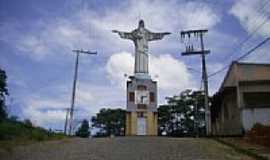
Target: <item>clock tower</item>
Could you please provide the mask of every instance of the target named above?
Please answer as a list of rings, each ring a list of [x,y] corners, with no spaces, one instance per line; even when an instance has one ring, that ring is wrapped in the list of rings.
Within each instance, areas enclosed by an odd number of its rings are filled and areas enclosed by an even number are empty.
[[[125,32],[114,30],[112,31],[118,34],[121,38],[130,40],[134,43],[135,49],[135,55],[134,76],[130,76],[127,82],[127,102],[126,123],[125,134],[129,136],[134,135],[157,135],[157,82],[152,80],[148,72],[148,61],[149,57],[148,50],[148,43],[151,41],[161,40],[164,36],[170,34],[169,32],[154,33],[145,28],[144,20],[140,20],[137,28],[130,32]]]

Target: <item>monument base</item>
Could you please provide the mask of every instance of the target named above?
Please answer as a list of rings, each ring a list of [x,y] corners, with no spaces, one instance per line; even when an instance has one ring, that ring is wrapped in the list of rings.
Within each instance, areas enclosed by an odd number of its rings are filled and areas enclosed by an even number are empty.
[[[157,107],[157,84],[156,82],[151,80],[152,79],[143,79],[135,77],[129,77],[131,78],[127,83],[127,105],[126,122],[125,135],[130,136],[136,136],[134,135],[143,136],[153,136],[157,135],[158,131],[157,120],[158,120]]]
[[[137,136],[135,135],[142,136],[146,135],[149,136],[156,136],[157,134],[157,118],[158,120],[157,112],[127,112],[126,115],[126,126],[125,135],[128,136]]]

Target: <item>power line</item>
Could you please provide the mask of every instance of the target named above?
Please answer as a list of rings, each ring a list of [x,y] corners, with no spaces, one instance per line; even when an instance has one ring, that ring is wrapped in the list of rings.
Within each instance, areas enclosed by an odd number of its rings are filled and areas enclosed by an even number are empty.
[[[236,61],[238,61],[246,57],[252,53],[257,49],[263,45],[268,41],[270,40],[270,37],[267,38],[253,48],[251,49],[247,52],[235,60]],[[208,76],[209,78],[214,76],[218,74],[227,69],[230,65],[231,64],[228,64],[226,65],[222,68],[219,70],[213,73]]]
[[[254,29],[252,33],[248,35],[246,39],[239,44],[240,47],[242,45],[247,41],[260,29],[268,22],[269,17],[267,17],[263,22]]]
[[[269,18],[267,15],[266,19],[264,19],[262,23],[261,23],[254,29],[252,33],[248,34],[248,36],[236,46],[233,50],[234,51],[238,50],[240,48],[250,39],[254,36],[257,31],[258,31],[268,22]],[[250,54],[255,50],[265,43],[270,39],[268,38],[266,39],[255,47],[242,56],[235,60],[238,61],[239,61],[239,60],[244,58]],[[209,75],[208,77],[211,77],[227,69],[230,65],[230,64],[226,65],[224,67],[217,71]],[[263,5],[261,5],[263,6],[259,8],[260,12],[259,10],[260,15],[263,14],[262,10],[268,5],[270,1],[268,1]],[[232,52],[232,56],[231,54],[230,58],[233,56],[235,52]],[[225,59],[227,59],[226,57]]]
[[[256,32],[264,26],[268,21],[267,22],[268,18],[264,20],[260,25],[256,27],[254,31],[250,34],[242,41],[238,44],[240,45],[237,45],[238,47],[234,49],[230,57],[231,58],[227,58],[229,59],[232,58],[235,52],[240,48],[249,40],[254,36]],[[227,59],[226,57],[225,59]]]
[[[256,27],[255,28],[251,33],[247,35],[247,37],[234,47],[232,54],[228,57],[224,59],[228,59],[232,58],[235,52],[236,51],[240,48],[250,39],[254,36],[256,32],[260,30],[268,21],[269,17],[266,15],[267,16],[265,20]],[[258,11],[259,9],[259,14],[257,15],[262,15],[264,17],[263,11],[266,6],[270,4],[269,3],[270,1],[268,1],[263,5],[261,5],[263,6],[257,9]],[[254,23],[255,25],[257,24],[255,23]]]
[[[248,56],[249,55],[258,48],[262,46],[264,44],[269,40],[270,40],[270,36],[269,38],[267,38],[256,46],[243,55],[239,57],[236,61],[238,61]]]

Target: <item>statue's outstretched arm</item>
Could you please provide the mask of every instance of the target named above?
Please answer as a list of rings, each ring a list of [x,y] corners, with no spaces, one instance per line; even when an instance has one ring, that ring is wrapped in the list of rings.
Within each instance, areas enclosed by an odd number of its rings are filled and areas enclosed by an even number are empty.
[[[121,38],[126,39],[131,39],[132,41],[133,38],[132,33],[124,32],[119,31],[115,30],[112,30],[113,33],[118,33]]]
[[[163,39],[162,38],[166,35],[172,34],[170,32],[166,32],[158,33],[149,32],[148,36],[148,40],[150,41]]]

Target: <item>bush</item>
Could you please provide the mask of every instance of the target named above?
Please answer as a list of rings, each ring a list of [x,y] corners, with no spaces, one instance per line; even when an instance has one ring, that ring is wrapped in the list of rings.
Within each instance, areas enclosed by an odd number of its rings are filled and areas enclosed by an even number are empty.
[[[76,133],[76,136],[83,137],[81,138],[85,138],[89,137],[90,134],[89,129],[89,123],[86,119],[84,120],[83,120],[81,125]]]
[[[46,133],[39,131],[41,130],[32,130],[31,133],[30,137],[32,140],[41,141],[49,139],[48,133],[47,135]]]
[[[61,139],[65,137],[63,134],[58,134],[51,132],[39,127],[34,127],[27,122],[27,123],[20,122],[14,121],[5,120],[5,121],[0,122],[0,140],[27,140],[40,141],[54,139]]]
[[[17,123],[13,123],[6,121],[2,121],[0,124],[0,139],[2,140],[13,139],[15,137],[20,136],[22,130],[22,126],[21,125]]]

